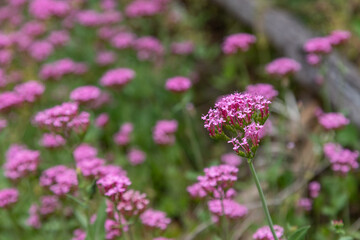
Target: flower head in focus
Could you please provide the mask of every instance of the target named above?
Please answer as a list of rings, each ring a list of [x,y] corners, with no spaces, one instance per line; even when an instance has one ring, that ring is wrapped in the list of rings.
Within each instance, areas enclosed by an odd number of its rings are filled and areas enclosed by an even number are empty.
[[[216,102],[215,107],[210,109],[207,114],[202,116],[204,123],[204,127],[208,130],[211,137],[219,138],[221,137],[227,139],[229,143],[233,143],[233,150],[237,152],[240,156],[249,158],[253,157],[259,145],[260,139],[259,134],[269,115],[269,105],[271,102],[264,97],[260,95],[238,93],[234,93],[223,97]]]

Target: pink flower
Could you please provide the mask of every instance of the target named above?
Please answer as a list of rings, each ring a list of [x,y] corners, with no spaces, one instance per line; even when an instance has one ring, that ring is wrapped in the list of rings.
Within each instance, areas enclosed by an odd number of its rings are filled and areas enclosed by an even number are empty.
[[[133,80],[135,76],[135,72],[131,69],[125,68],[116,68],[118,69],[113,69],[108,71],[101,77],[100,82],[101,85],[107,87],[111,87],[122,88],[132,80]]]
[[[119,175],[126,176],[127,174],[128,173],[119,166],[111,165],[104,165],[102,166],[101,166],[97,169],[98,173],[98,177],[101,178],[108,175]]]
[[[332,166],[333,171],[340,173],[342,175],[344,175],[350,171],[359,168],[359,164],[357,160],[359,156],[359,152],[357,151],[350,151],[349,149],[345,149],[341,147],[341,145],[334,143],[326,143],[323,148],[325,156],[328,158]]]
[[[152,16],[161,13],[164,9],[165,8],[168,1],[160,0],[135,0],[126,6],[125,11],[126,15],[130,18],[135,18],[139,17]]]
[[[320,124],[321,125],[327,130],[335,130],[343,127],[349,124],[350,122],[350,120],[346,118],[343,114],[339,113],[323,113],[317,117]]]
[[[42,84],[36,81],[29,81],[15,86],[14,91],[15,92],[22,98],[24,102],[30,102],[30,103],[34,102],[43,94],[45,90],[45,86]]]
[[[197,182],[198,183],[196,183],[192,185],[187,187],[187,191],[193,199],[194,198],[203,198],[207,196],[208,194],[203,188],[201,184]]]
[[[161,120],[156,123],[156,124],[153,130],[153,138],[155,143],[159,145],[173,145],[175,142],[175,132],[177,131],[178,125],[177,121],[175,120]]]
[[[266,226],[259,228],[252,236],[254,240],[274,240],[274,238],[271,231],[269,226]],[[281,240],[283,239],[284,231],[284,230],[281,226],[275,225],[274,226],[275,233],[278,239]]]
[[[74,229],[72,240],[85,240],[86,238],[86,231],[85,231],[81,229],[76,229],[75,231]]]
[[[40,152],[38,151],[30,150],[23,146],[14,144],[10,146],[10,147],[6,153],[6,161],[4,165],[4,175],[8,178],[12,180],[16,180],[25,177],[30,174],[34,173],[37,169],[40,162]]]
[[[140,217],[142,224],[148,227],[153,228],[157,228],[161,230],[165,230],[170,223],[171,221],[171,219],[167,218],[165,213],[164,212],[151,209],[149,209],[144,212],[144,213],[140,215]]]
[[[282,77],[286,76],[291,75],[297,72],[301,69],[301,65],[296,61],[292,59],[288,58],[279,58],[266,65],[266,72],[270,75],[279,76],[277,77]]]
[[[46,170],[41,174],[40,179],[40,186],[48,188],[51,191],[55,194],[61,196],[67,194],[72,191],[76,191],[78,183],[75,169],[71,169],[63,165],[57,165]]]
[[[7,91],[6,92],[0,93],[0,112],[6,112],[15,107],[17,107],[21,104],[23,103],[23,98],[16,93],[15,92]]]
[[[237,155],[233,153],[226,153],[228,154],[224,154],[221,156],[221,160],[224,164],[232,166],[237,167],[242,163],[242,158]]]
[[[97,149],[88,144],[82,143],[76,148],[75,149],[73,153],[74,158],[76,162],[79,162],[85,159],[95,158],[96,157],[98,153]]]
[[[331,52],[332,50],[332,48],[330,40],[328,37],[315,37],[317,38],[308,39],[304,46],[304,50],[308,53],[327,54]]]
[[[213,214],[218,217],[225,216],[230,219],[238,219],[243,217],[248,214],[248,209],[244,206],[232,200],[228,199],[219,200],[221,199],[219,199],[209,200],[208,205],[209,211]]]
[[[2,48],[6,48],[11,46],[12,42],[12,39],[10,35],[0,32],[0,49]]]
[[[271,84],[260,83],[258,84],[248,85],[246,88],[246,93],[252,94],[255,95],[261,95],[270,100],[273,100],[277,95],[278,97],[278,93]]]
[[[306,59],[307,63],[314,66],[318,65],[321,61],[321,56],[316,54],[310,53],[311,54],[307,54]]]
[[[135,166],[136,165],[142,164],[145,160],[146,158],[146,154],[142,151],[138,149],[134,148],[132,148],[129,152],[127,156],[128,159],[131,165]]]
[[[117,208],[120,213],[127,217],[137,216],[144,212],[147,207],[149,203],[149,201],[146,197],[146,193],[140,193],[139,191],[131,190],[127,190],[123,195],[121,201],[117,204]]]
[[[185,41],[183,42],[176,42],[171,44],[171,51],[173,54],[182,55],[188,55],[192,53],[194,49],[194,44],[190,41]]]
[[[28,226],[32,227],[33,228],[38,229],[42,226],[41,221],[39,213],[39,208],[36,204],[32,204],[29,209],[29,217],[26,222]]]
[[[117,202],[121,200],[122,196],[127,189],[127,187],[131,185],[130,181],[126,176],[122,175],[110,175],[110,174],[100,178],[97,182],[97,184],[101,192],[106,196],[110,198],[113,202]]]
[[[28,50],[31,57],[35,59],[35,60],[39,62],[45,60],[53,53],[54,49],[51,43],[50,43],[46,41],[37,41],[30,45],[29,50]]]
[[[118,49],[124,49],[132,47],[135,41],[136,37],[133,33],[127,32],[120,32],[113,36],[110,41],[112,46]]]
[[[15,39],[16,41],[16,37],[19,37],[18,34],[24,35],[28,35],[30,38],[39,36],[45,33],[46,31],[46,25],[43,23],[39,21],[33,20],[34,21],[29,21],[24,24],[20,30],[17,35],[13,36],[15,37],[14,41]]]
[[[11,64],[11,63],[13,59],[13,54],[11,50],[5,49],[4,50],[0,50],[0,65],[4,65],[3,66]]]
[[[204,123],[204,127],[207,128],[211,137],[219,136],[223,135],[223,128],[225,127],[235,135],[228,143],[233,143],[233,150],[237,152],[240,156],[249,157],[254,154],[259,144],[260,136],[260,132],[269,115],[269,104],[272,103],[262,96],[249,94],[234,93],[223,97],[216,102],[214,110],[211,108],[207,114],[202,116]],[[243,130],[243,134],[239,134],[238,128]]]
[[[228,55],[237,53],[240,49],[240,51],[245,52],[250,48],[250,46],[256,42],[256,37],[253,35],[245,33],[239,33],[237,34],[233,34],[226,37],[225,40],[222,45],[222,51]]]
[[[79,168],[81,172],[84,177],[96,177],[99,175],[99,171],[102,166],[105,165],[105,160],[102,160],[104,159],[93,157],[95,158],[88,158],[77,162],[77,168]]]
[[[72,60],[68,58],[65,58],[52,63],[47,64],[43,65],[43,66],[40,71],[40,78],[44,79],[45,80],[53,79],[55,80],[59,80],[66,75],[71,74],[81,75],[87,71],[87,67],[85,64],[81,63],[77,63]]]
[[[59,198],[56,196],[42,196],[40,202],[41,204],[39,210],[40,215],[44,215],[42,216],[48,215],[55,212],[60,206]]]
[[[44,20],[48,19],[53,16],[62,17],[63,17],[69,12],[70,8],[69,3],[65,1],[51,0],[33,0],[29,6],[29,11],[31,15],[38,19]]]
[[[227,165],[220,165],[218,166],[213,166],[209,168],[205,168],[204,170],[205,174],[204,176],[200,176],[198,177],[198,181],[202,188],[210,195],[218,194],[220,197],[224,198],[225,196],[225,192],[232,187],[235,182],[236,180],[237,182],[237,175],[238,169],[235,167]]]
[[[5,128],[6,128],[8,123],[6,119],[1,119],[0,117],[0,132]]]
[[[91,27],[96,27],[100,25],[101,25],[101,15],[100,13],[93,10],[83,10],[77,13],[77,19],[78,23],[84,26]]]
[[[308,198],[302,198],[300,199],[299,199],[297,204],[299,208],[305,211],[311,211],[312,207],[312,200]]]
[[[85,104],[89,105],[90,104],[100,96],[101,92],[101,91],[98,87],[89,85],[87,86],[82,86],[75,89],[70,93],[70,99],[80,104]]]
[[[102,51],[98,53],[96,57],[96,63],[101,66],[105,66],[110,65],[115,62],[116,58],[116,56],[114,52],[110,51]]]
[[[54,149],[57,148],[64,146],[66,144],[66,140],[60,135],[55,134],[51,133],[44,133],[40,141],[40,145],[46,148]]]
[[[321,187],[320,183],[316,181],[311,181],[313,182],[310,182],[308,186],[309,192],[310,197],[313,198],[317,198],[321,189]]]
[[[59,30],[57,31],[52,31],[48,37],[47,40],[49,42],[54,46],[63,46],[67,44],[69,42],[70,38],[69,33],[67,31],[63,30]]]
[[[177,93],[181,93],[185,92],[190,88],[192,84],[190,80],[188,78],[180,76],[175,76],[177,77],[169,78],[166,82],[165,88],[170,91]]]
[[[126,122],[121,126],[119,131],[114,135],[114,141],[117,145],[121,146],[125,146],[125,145],[129,144],[130,140],[130,136],[133,131],[133,124],[128,122]]]
[[[150,36],[145,36],[147,37],[142,37],[137,39],[135,42],[134,47],[137,51],[137,55],[139,60],[149,60],[154,61],[160,57],[162,57],[164,53],[164,48],[159,40],[155,38]]]
[[[18,201],[19,193],[17,189],[13,188],[9,188],[5,189],[1,189],[0,192],[0,208],[8,208],[14,204]]]
[[[122,229],[119,227],[121,224],[114,220],[110,219],[106,219],[104,228],[105,226],[106,237],[105,237],[107,240],[111,240],[115,239],[120,236],[121,236],[122,232]]]
[[[348,41],[351,37],[351,32],[343,30],[335,30],[331,32],[330,36],[328,36],[329,42],[330,40],[331,45],[335,46],[340,45]]]
[[[103,113],[99,115],[95,120],[95,125],[99,128],[103,128],[108,124],[109,120],[109,115],[107,113]]]
[[[42,128],[57,132],[63,132],[67,134],[71,131],[78,133],[82,133],[86,131],[89,124],[89,120],[90,116],[89,113],[85,112],[78,113],[78,105],[75,103],[64,103],[62,104],[45,110],[37,113],[34,118],[34,124]]]

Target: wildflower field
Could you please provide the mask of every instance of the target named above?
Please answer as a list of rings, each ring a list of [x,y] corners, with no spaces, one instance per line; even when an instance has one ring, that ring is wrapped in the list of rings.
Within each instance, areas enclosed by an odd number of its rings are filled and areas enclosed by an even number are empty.
[[[303,56],[302,61],[290,58],[274,47],[263,32],[243,24],[211,0],[0,0],[0,240],[120,240],[333,240],[360,240],[359,167],[360,131],[348,108],[332,104],[340,97],[327,90],[329,71],[325,64],[332,55],[339,54],[349,59],[352,66],[358,66],[359,26],[355,10],[346,18],[345,4],[316,0],[274,1],[275,6],[284,8],[317,33],[316,37],[307,39],[298,50]],[[297,81],[299,74],[310,68],[316,73],[310,89]],[[340,79],[346,75],[346,64],[339,61],[335,64],[341,71]],[[312,20],[315,11],[321,9],[325,11]],[[328,21],[332,15],[336,21]]]

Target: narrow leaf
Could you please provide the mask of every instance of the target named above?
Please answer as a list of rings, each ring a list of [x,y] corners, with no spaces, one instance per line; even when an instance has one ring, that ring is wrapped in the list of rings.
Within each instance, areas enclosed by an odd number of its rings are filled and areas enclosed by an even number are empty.
[[[307,232],[309,230],[310,226],[304,226],[306,227],[302,227],[298,229],[298,230],[291,234],[289,238],[287,239],[290,240],[304,240]]]

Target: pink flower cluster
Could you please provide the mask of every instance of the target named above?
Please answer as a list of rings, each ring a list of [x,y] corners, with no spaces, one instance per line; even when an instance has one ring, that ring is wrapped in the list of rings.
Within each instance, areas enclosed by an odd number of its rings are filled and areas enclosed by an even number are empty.
[[[142,151],[138,149],[134,148],[132,148],[127,155],[127,157],[131,165],[135,166],[136,165],[142,164],[145,160],[146,158],[146,154]]]
[[[177,121],[175,120],[159,120],[156,124],[153,130],[153,138],[155,143],[159,145],[173,145],[175,142],[175,132],[177,131],[178,125]]]
[[[64,17],[70,10],[70,6],[68,2],[67,1],[49,0],[32,0],[29,6],[29,10],[30,14],[39,19],[44,20],[48,19],[54,16],[59,17]]]
[[[237,154],[233,153],[226,153],[228,154],[224,154],[221,156],[221,160],[224,164],[232,166],[237,167],[242,163],[242,159]]]
[[[40,162],[40,151],[30,150],[24,146],[15,144],[10,146],[10,147],[6,153],[6,161],[4,165],[4,175],[8,178],[12,180],[17,180],[35,172],[37,169]]]
[[[331,45],[335,46],[340,45],[348,41],[351,37],[351,33],[349,31],[341,30],[335,30],[331,32],[331,33],[328,37],[331,44]]]
[[[280,58],[276,59],[268,64],[267,64],[265,69],[266,71],[269,75],[273,75],[279,77],[285,77],[293,74],[297,72],[301,69],[301,65],[296,61],[292,59],[283,57],[285,58]]]
[[[27,220],[27,224],[32,227],[37,229],[41,227],[42,223],[41,224],[41,220],[43,220],[49,215],[60,209],[61,205],[57,196],[42,196],[40,200],[40,206],[36,204],[32,204],[29,209],[29,217]]]
[[[43,94],[45,90],[45,86],[42,84],[36,81],[29,81],[18,85],[14,87],[14,92],[18,94],[23,100],[24,102],[28,102],[30,103],[34,102]]]
[[[98,53],[96,59],[97,64],[101,66],[106,66],[111,64],[115,62],[116,58],[116,54],[114,52],[110,51],[102,51]]]
[[[127,217],[135,216],[139,215],[145,211],[149,203],[149,201],[146,197],[146,193],[141,193],[132,189],[127,191],[122,195],[121,201],[117,204],[117,208],[120,213]]]
[[[231,199],[222,199],[224,200],[219,199],[209,200],[208,205],[209,211],[213,214],[218,217],[225,216],[230,219],[238,219],[243,217],[247,215],[248,213],[248,209],[244,206]]]
[[[134,45],[136,37],[133,33],[127,32],[121,32],[116,34],[111,38],[110,42],[112,46],[118,49],[124,49],[132,47]]]
[[[275,240],[273,236],[269,226],[265,226],[260,228],[259,228],[252,236],[254,240]],[[279,240],[282,240],[284,236],[284,230],[281,226],[275,225],[274,226],[275,234]]]
[[[339,113],[321,113],[320,115],[319,113],[318,119],[319,123],[327,130],[333,130],[341,128],[349,124],[350,122],[350,120],[346,118],[343,114]]]
[[[70,99],[80,104],[83,104],[88,105],[100,97],[101,91],[98,87],[89,85],[87,86],[82,86],[75,89],[70,93]]]
[[[76,190],[77,188],[78,182],[75,170],[67,167],[63,165],[59,165],[49,168],[42,173],[40,177],[40,186],[48,188],[51,191],[55,194],[61,196],[69,193]]]
[[[313,182],[310,182],[308,186],[309,192],[310,197],[313,198],[317,198],[321,189],[321,187],[320,183],[316,181],[311,181]]]
[[[164,52],[164,48],[160,41],[154,37],[149,36],[145,36],[137,39],[134,44],[134,47],[137,51],[137,56],[139,60],[147,60],[154,61],[163,56]]]
[[[152,16],[160,13],[166,8],[168,1],[169,0],[134,0],[126,6],[125,11],[126,16],[130,18],[145,17]]]
[[[359,152],[357,151],[352,151],[348,149],[343,148],[341,145],[334,143],[326,143],[323,148],[325,156],[327,157],[332,165],[332,167],[333,171],[337,172],[343,175],[344,175],[351,171],[352,170],[357,169],[359,168],[359,164],[357,160],[359,156]]]
[[[273,100],[277,95],[278,97],[278,91],[274,89],[273,85],[269,84],[261,83],[257,84],[249,85],[246,87],[246,93],[256,95],[261,95],[270,100]]]
[[[191,86],[192,85],[191,80],[185,77],[179,76],[178,76],[171,78],[167,79],[165,86],[166,89],[172,92],[177,93],[182,93],[187,91]]]
[[[25,102],[32,103],[36,101],[43,93],[45,89],[44,85],[35,81],[28,81],[28,82],[16,85],[13,91],[6,91],[2,93],[0,93],[0,112],[6,112],[12,109],[12,108],[20,106],[21,104]]]
[[[220,198],[224,198],[227,190],[230,189],[237,180],[237,175],[238,169],[235,167],[227,165],[217,165],[219,166],[214,166],[204,169],[205,176],[198,176],[198,183],[208,195],[215,196],[216,194]]]
[[[29,55],[38,62],[46,60],[54,51],[54,47],[53,46],[50,42],[42,40],[43,41],[37,41],[32,43],[28,49]]]
[[[46,148],[54,149],[57,148],[64,146],[66,144],[66,140],[60,135],[52,133],[44,133],[40,141],[40,145]]]
[[[92,10],[83,10],[78,12],[76,18],[77,18],[77,22],[82,25],[88,27],[98,27],[104,25],[110,24],[119,23],[122,19],[123,18],[121,13],[115,10],[111,10],[103,12],[99,12]]]
[[[122,195],[126,192],[128,186],[132,185],[131,184],[130,180],[126,176],[122,175],[109,174],[99,179],[97,182],[98,187],[103,194],[108,197],[114,202],[118,202],[122,199]]]
[[[40,78],[44,80],[48,80],[52,79],[55,80],[59,80],[65,76],[71,74],[79,75],[84,74],[87,70],[87,66],[83,63],[78,63],[68,58],[66,58],[54,62],[43,65],[41,69],[39,74]]]
[[[233,149],[240,155],[244,157],[251,157],[258,146],[260,140],[259,133],[263,126],[269,115],[269,107],[270,101],[260,95],[245,94],[239,93],[235,93],[223,97],[215,103],[215,108],[209,110],[207,114],[202,116],[204,123],[204,127],[208,129],[210,136],[214,137],[219,136],[224,136],[231,139],[227,142],[233,144]],[[225,135],[223,128],[226,128],[232,131],[236,136],[232,138]],[[242,137],[239,133],[240,130],[242,133]],[[237,139],[241,137],[241,142]]]
[[[67,44],[69,42],[70,38],[69,33],[65,30],[59,30],[57,31],[52,31],[49,35],[47,39],[47,41],[51,43],[54,46],[63,46]]]
[[[304,47],[304,49],[307,53],[322,54],[327,54],[331,52],[332,50],[332,46],[329,40],[329,38],[325,37],[318,37],[310,39],[305,43]]]
[[[117,145],[122,146],[128,145],[130,141],[130,136],[133,131],[133,125],[132,123],[126,122],[121,126],[119,130],[114,136],[114,141]]]
[[[311,211],[312,207],[312,199],[308,198],[301,198],[299,199],[297,204],[299,208],[305,211]]]
[[[169,223],[170,225],[171,219],[169,218],[167,218],[165,213],[161,211],[150,209],[149,209],[140,215],[141,223],[150,228],[157,228],[161,230],[165,230],[167,227]]]
[[[111,87],[122,88],[132,80],[133,80],[135,76],[135,72],[133,70],[126,68],[116,68],[118,69],[113,69],[108,71],[101,77],[100,82],[101,85],[107,87]]]
[[[226,54],[233,54],[237,53],[240,49],[240,51],[245,52],[250,48],[250,46],[256,42],[256,37],[253,35],[245,33],[237,33],[239,34],[234,34],[227,37],[226,38],[222,45],[222,51]]]
[[[37,113],[34,118],[34,124],[42,128],[47,129],[51,131],[64,133],[67,134],[71,131],[75,131],[77,133],[82,133],[86,131],[90,123],[90,114],[86,112],[78,113],[78,105],[75,103],[64,103]]]
[[[85,240],[86,238],[86,232],[84,230],[80,229],[75,229],[77,230],[74,230],[73,234],[73,238],[70,240]]]
[[[5,189],[1,189],[0,192],[0,208],[8,208],[10,207],[18,201],[19,193],[17,189],[12,188],[9,188]]]
[[[95,120],[95,125],[99,128],[103,128],[108,124],[109,120],[110,119],[108,114],[107,113],[103,113],[99,115]]]
[[[175,42],[171,44],[171,51],[173,54],[182,55],[187,55],[191,54],[194,50],[194,44],[190,41],[185,41],[183,42]]]

